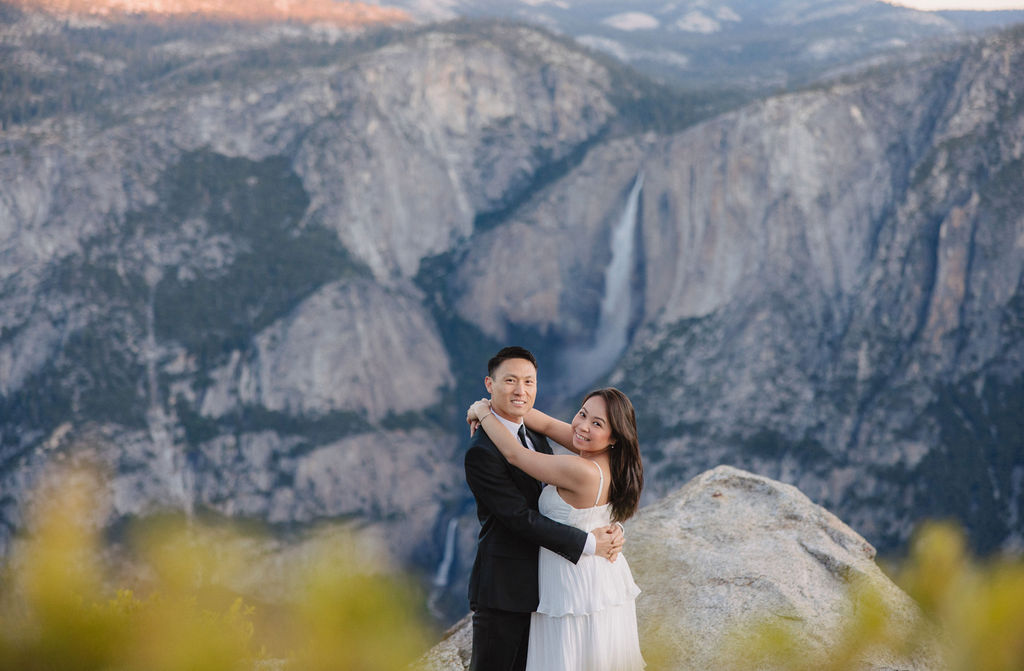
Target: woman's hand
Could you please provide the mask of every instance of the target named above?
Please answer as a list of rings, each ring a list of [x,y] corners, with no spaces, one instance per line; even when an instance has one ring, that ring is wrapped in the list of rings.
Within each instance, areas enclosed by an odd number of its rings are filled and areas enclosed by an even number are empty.
[[[471,406],[469,411],[478,422],[485,416],[491,413],[491,405],[489,399],[480,399]]]
[[[490,402],[488,398],[483,398],[470,406],[467,411],[466,421],[470,428],[470,436],[473,435],[480,424],[480,419],[491,412]]]

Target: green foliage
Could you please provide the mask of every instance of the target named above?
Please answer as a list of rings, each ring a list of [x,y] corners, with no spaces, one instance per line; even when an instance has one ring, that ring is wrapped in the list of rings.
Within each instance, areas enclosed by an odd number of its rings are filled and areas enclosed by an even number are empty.
[[[280,156],[254,162],[201,150],[186,154],[166,172],[158,186],[158,205],[128,214],[122,230],[88,239],[81,254],[55,262],[48,284],[71,300],[101,307],[103,317],[68,334],[55,358],[10,396],[0,399],[5,443],[18,443],[28,427],[47,432],[64,422],[82,418],[134,427],[144,426],[148,399],[145,364],[138,355],[138,346],[147,337],[150,301],[153,309],[153,325],[158,339],[178,341],[198,357],[199,377],[222,361],[229,351],[246,347],[252,335],[282,316],[326,282],[365,271],[352,260],[333,232],[316,226],[299,226],[310,200],[287,159]],[[151,292],[143,276],[154,260],[141,257],[134,240],[140,235],[192,246],[193,256],[207,251],[202,247],[216,244],[228,249],[223,263],[196,263],[189,257],[181,268],[169,269]],[[180,402],[177,406],[192,445],[213,436],[214,427]],[[307,434],[342,425],[346,433],[366,424],[353,415],[313,422]],[[269,426],[273,423],[247,412],[235,422],[244,429],[247,425]]]
[[[578,144],[562,157],[554,160],[549,150],[535,150],[534,154],[539,166],[530,177],[517,187],[513,187],[501,206],[492,210],[478,213],[474,219],[474,231],[484,231],[495,228],[515,213],[517,209],[535,196],[540,190],[566,176],[583,161],[590,149],[606,138],[605,132],[603,131]]]
[[[1024,467],[1024,454],[1019,447],[1024,444],[1024,380],[1019,379],[1008,383],[990,375],[982,379],[976,389],[977,380],[967,380],[959,384],[939,387],[936,400],[928,407],[927,416],[940,428],[940,445],[926,456],[913,472],[913,479],[922,485],[915,488],[917,495],[916,506],[923,516],[958,519],[969,530],[971,543],[978,552],[987,553],[994,551],[1010,532],[1005,515],[1006,503],[1015,491],[1012,479],[1014,470]]]
[[[993,214],[991,225],[998,226],[1013,226],[1015,221],[1019,222],[1024,201],[1024,189],[1021,185],[1021,176],[1024,172],[1024,159],[1016,159],[1005,163],[986,180],[981,185],[980,195],[983,203]]]
[[[245,347],[250,336],[280,317],[325,282],[363,271],[350,257],[333,232],[317,227],[297,227],[310,201],[299,179],[283,156],[258,161],[229,157],[202,150],[184,155],[179,163],[167,172],[159,189],[161,206],[132,216],[132,222],[150,233],[177,229],[195,217],[205,222],[210,236],[227,235],[239,250],[226,266],[195,277],[166,276],[156,287],[154,308],[157,335],[183,343],[209,367],[222,359],[227,352]]]
[[[595,61],[608,73],[610,81],[609,89],[611,100],[619,113],[609,130],[617,134],[650,131],[670,133],[679,131],[722,112],[739,106],[755,97],[751,91],[725,87],[718,83],[712,85],[686,88],[656,80],[602,51],[586,47],[565,35],[553,33],[535,25],[527,25],[510,21],[461,19],[444,25],[440,29],[461,35],[485,37],[496,43],[517,60],[530,64],[539,69],[552,67],[541,55],[528,50],[517,38],[516,28],[543,33],[544,37],[578,54],[579,58]],[[588,113],[585,109],[580,111],[581,115]]]
[[[777,459],[789,454],[797,456],[806,463],[817,461],[831,461],[831,456],[818,440],[806,436],[799,440],[792,440],[775,430],[764,428],[746,438],[740,439],[743,452],[769,459]]]
[[[179,397],[175,399],[174,406],[179,422],[184,430],[187,443],[192,446],[211,440],[222,433],[220,427],[216,419],[203,416],[191,406],[187,400]]]
[[[175,404],[176,413],[185,433],[188,444],[194,448],[205,442],[222,435],[253,433],[272,431],[282,435],[300,437],[304,439],[288,452],[293,456],[310,451],[327,443],[372,430],[373,426],[363,414],[353,411],[334,411],[317,415],[304,415],[270,410],[258,405],[247,405],[217,418],[206,417],[200,414],[184,399],[178,399]],[[416,412],[397,415],[389,415],[381,420],[380,426],[387,429],[402,429],[429,425],[434,420],[430,414]]]
[[[617,125],[624,130],[635,132],[653,131],[664,134],[676,133],[705,120],[748,103],[756,97],[752,92],[735,89],[723,89],[710,87],[693,90],[683,89],[652,80],[617,62],[605,55],[602,59],[612,74],[612,100],[619,112]]]
[[[26,379],[19,389],[6,397],[0,396],[0,415],[6,420],[0,427],[6,443],[16,445],[25,425],[49,431],[77,415],[101,422],[114,422],[129,427],[144,427],[147,403],[143,383],[145,373],[143,365],[134,359],[124,345],[124,316],[114,309],[106,321],[93,324],[72,333],[66,339],[60,352],[44,369]]]
[[[436,422],[436,417],[440,416],[444,411],[445,407],[438,405],[430,409],[419,411],[408,411],[400,413],[391,412],[380,420],[380,426],[385,429],[392,430],[410,430],[430,426]]]
[[[282,412],[269,410],[260,406],[245,406],[237,413],[229,414],[222,419],[222,426],[236,432],[256,432],[266,430],[273,430],[284,434],[303,436],[316,443],[322,443],[367,431],[372,427],[364,415],[353,411],[336,411],[314,416],[299,416]]]
[[[1016,343],[1024,342],[1024,277],[1017,291],[1004,309],[1000,325],[1000,331],[1001,335],[1005,336],[1007,342]]]
[[[171,517],[141,525],[132,532],[129,564],[133,566],[135,589],[125,588],[123,575],[110,563],[90,518],[102,501],[95,493],[100,484],[95,478],[78,473],[59,479],[52,498],[35,512],[32,537],[19,544],[0,576],[0,668],[21,670],[104,671],[143,669],[150,671],[251,671],[259,663],[276,661],[285,668],[306,671],[348,669],[375,671],[404,669],[426,646],[423,628],[415,618],[411,592],[402,582],[368,566],[373,553],[356,542],[331,535],[300,560],[276,562],[263,578],[289,587],[285,600],[256,607],[226,586],[236,577],[253,569],[253,560],[259,559],[258,540]]]
[[[241,84],[270,76],[292,76],[303,68],[336,64],[396,40],[402,32],[391,28],[368,29],[349,39],[326,41],[299,26],[296,37],[253,40],[245,38],[260,30],[258,26],[221,21],[184,19],[156,22],[145,19],[126,18],[90,27],[62,26],[60,30],[19,34],[16,47],[0,43],[0,129],[59,115],[86,113],[112,121],[121,117],[122,102],[143,92],[161,89],[183,96],[220,81]],[[235,51],[210,58],[205,52],[206,48],[223,45],[237,39]],[[13,24],[21,13],[0,3],[0,21]],[[185,43],[196,45],[193,49],[167,48]],[[27,59],[13,58],[16,51],[31,54]]]
[[[634,349],[625,365],[631,373],[621,384],[623,390],[630,396],[636,409],[639,430],[645,442],[653,442],[661,438],[705,432],[706,428],[701,422],[689,423],[680,420],[677,413],[665,417],[660,411],[666,398],[678,398],[679,390],[695,383],[683,379],[684,371],[670,367],[670,362],[685,362],[692,359],[694,352],[704,351],[707,346],[716,346],[718,325],[713,314],[703,317],[678,320],[650,340],[653,344]],[[720,382],[709,375],[699,382],[701,394],[712,397],[720,393]]]
[[[125,267],[122,258],[108,250],[111,240],[94,239],[86,242],[81,255],[71,255],[57,261],[50,272],[50,282],[53,288],[68,296],[79,296],[91,302],[103,304],[117,310],[129,312],[136,321],[141,321],[148,290],[141,275]]]
[[[27,378],[21,386],[6,397],[0,397],[0,416],[6,420],[0,427],[5,442],[16,444],[26,425],[48,431],[78,415],[102,422],[115,422],[125,426],[136,427],[144,425],[147,400],[144,388],[144,365],[136,360],[130,343],[138,338],[143,320],[146,289],[141,277],[127,269],[114,258],[102,252],[100,244],[87,244],[81,255],[65,258],[55,263],[47,280],[48,286],[77,300],[103,306],[103,317],[66,335],[59,350],[42,369]],[[53,317],[54,327],[64,328],[65,315],[59,313]],[[17,330],[11,329],[3,335],[13,337]]]
[[[457,386],[453,393],[454,398],[442,399],[439,406],[448,410],[447,420],[452,428],[460,433],[464,423],[464,409],[483,395],[483,378],[486,374],[486,361],[504,345],[486,334],[475,325],[462,319],[451,306],[450,285],[451,269],[463,260],[454,251],[423,259],[414,281],[424,292],[426,303],[436,321],[441,337],[450,356],[452,376]]]

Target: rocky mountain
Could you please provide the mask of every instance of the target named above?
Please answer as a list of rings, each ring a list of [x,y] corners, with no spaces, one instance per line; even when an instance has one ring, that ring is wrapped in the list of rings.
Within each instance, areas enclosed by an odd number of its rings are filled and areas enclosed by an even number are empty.
[[[951,515],[967,524],[977,550],[1020,549],[1024,450],[1024,192],[1022,188],[1024,35],[1019,30],[723,111],[720,99],[661,87],[622,65],[540,29],[498,22],[465,22],[357,32],[319,25],[67,20],[0,5],[0,549],[23,527],[25,503],[50,462],[88,458],[106,465],[114,498],[111,522],[172,507],[271,524],[285,534],[330,520],[353,520],[381,531],[396,559],[437,586],[430,605],[448,617],[461,614],[477,522],[461,475],[462,409],[481,394],[486,357],[511,340],[531,346],[541,358],[541,406],[569,413],[579,388],[610,381],[630,393],[639,412],[650,503],[712,466],[729,463],[797,485],[885,552],[899,551],[920,518]]]
[[[127,23],[59,19],[6,7],[4,88],[5,126],[0,141],[0,492],[0,547],[23,525],[25,504],[51,461],[88,457],[107,467],[114,496],[113,520],[171,508],[269,522],[286,533],[329,520],[351,518],[381,528],[399,562],[432,569],[440,556],[438,537],[466,498],[459,453],[462,432],[452,427],[460,371],[479,364],[441,326],[426,288],[416,280],[426,260],[455,248],[569,168],[601,137],[636,124],[628,119],[652,94],[676,102],[619,67],[587,58],[577,46],[522,26],[472,25],[352,34],[322,27]]]
[[[227,0],[8,0],[12,5],[30,10],[43,10],[48,13],[75,19],[98,16],[124,19],[130,17],[144,17],[148,20],[201,16],[208,19],[239,21],[285,21],[318,22],[348,28],[408,21],[411,17],[400,10],[392,8],[381,8],[355,1],[337,2],[330,0],[288,0],[284,2],[269,0],[250,0],[244,3],[237,3]]]
[[[598,318],[605,262],[578,269],[579,255],[607,253],[607,237],[588,232],[597,211],[612,212],[637,172],[643,174],[637,254],[631,261],[634,304],[629,347],[607,380],[629,391],[642,414],[655,493],[677,486],[696,472],[725,461],[792,482],[845,517],[882,548],[897,548],[910,532],[913,519],[880,512],[895,504],[927,515],[959,517],[971,526],[978,548],[1019,547],[1022,487],[1021,268],[1021,92],[1012,74],[1021,52],[1019,30],[938,60],[877,72],[869,76],[763,101],[671,135],[650,134],[608,142],[588,153],[580,168],[474,246],[475,257],[451,283],[454,306],[499,340],[515,333],[501,324],[528,324],[545,337],[571,343],[606,328]],[[531,278],[499,295],[498,306],[525,295],[514,308],[491,314],[478,308],[490,286],[467,279],[505,254],[518,255],[544,238],[547,262],[564,270],[552,282]],[[621,190],[579,200],[600,173],[613,174]],[[490,259],[478,257],[489,249],[502,250]]]
[[[1019,9],[1015,10],[995,10],[983,11],[961,10],[950,10],[940,11],[936,13],[968,30],[983,30],[1003,28],[1024,22],[1024,10]]]
[[[793,487],[724,465],[699,475],[682,488],[640,511],[626,526],[628,543],[624,554],[642,591],[636,602],[642,652],[651,668],[696,671],[717,668],[762,668],[748,659],[746,664],[729,666],[724,661],[741,652],[751,655],[753,631],[766,620],[777,626],[780,621],[799,650],[800,668],[854,668],[866,671],[899,669],[921,671],[943,668],[935,643],[922,635],[913,650],[888,649],[877,644],[857,651],[842,665],[839,658],[849,646],[850,621],[867,611],[876,613],[895,640],[912,639],[925,621],[918,607],[874,564],[874,548],[835,516],[814,504]],[[469,667],[472,642],[472,622],[466,616],[419,663],[424,671],[463,671]],[[779,668],[787,668],[782,659],[772,658]]]
[[[802,85],[832,70],[847,68],[853,63],[875,61],[909,50],[944,49],[953,40],[964,39],[971,32],[1024,22],[1024,12],[923,12],[876,0],[732,0],[718,3],[702,0],[375,0],[379,6],[399,6],[422,21],[465,17],[510,18],[536,24],[571,37],[593,49],[611,55],[652,76],[690,88],[719,89],[739,96]]]

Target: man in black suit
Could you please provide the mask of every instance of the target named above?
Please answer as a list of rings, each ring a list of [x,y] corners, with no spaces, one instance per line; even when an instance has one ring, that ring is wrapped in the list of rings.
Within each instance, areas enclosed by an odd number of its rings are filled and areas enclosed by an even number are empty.
[[[538,546],[543,546],[574,563],[584,554],[597,554],[614,560],[622,546],[621,528],[615,525],[589,533],[554,521],[541,515],[537,507],[542,484],[508,463],[483,430],[476,430],[465,458],[466,479],[474,495],[481,524],[476,556],[469,583],[469,598],[473,616],[473,638],[471,671],[520,671],[525,669],[530,617],[538,604]],[[520,347],[505,347],[489,361],[485,382],[495,416],[529,448],[551,454],[551,449],[545,437],[525,429],[522,419],[533,406],[537,385],[537,362],[528,350]]]

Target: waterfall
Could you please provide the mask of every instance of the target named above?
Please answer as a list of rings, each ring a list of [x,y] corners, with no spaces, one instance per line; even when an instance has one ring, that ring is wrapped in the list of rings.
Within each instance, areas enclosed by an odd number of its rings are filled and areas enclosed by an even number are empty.
[[[605,272],[605,293],[602,300],[599,319],[594,340],[590,345],[570,348],[563,353],[561,361],[564,379],[569,392],[577,392],[587,387],[612,367],[628,344],[628,331],[633,308],[632,276],[635,263],[635,235],[638,216],[639,197],[643,186],[644,176],[642,170],[637,176],[626,202],[624,210],[612,234],[611,243],[612,258]]]
[[[170,498],[178,503],[191,522],[194,512],[192,492],[192,481],[189,470],[183,462],[181,447],[174,438],[174,420],[162,403],[158,381],[158,367],[159,351],[155,331],[155,300],[156,288],[163,273],[155,263],[146,269],[145,278],[149,289],[146,316],[146,338],[144,342],[144,354],[149,405],[146,415],[150,438],[159,458],[154,468],[164,477]]]
[[[437,607],[438,600],[442,597],[449,582],[451,568],[455,554],[455,542],[458,523],[457,516],[448,521],[446,532],[443,555],[433,580],[433,586],[428,602],[428,610],[439,618],[444,616]]]
[[[447,586],[449,579],[450,570],[454,557],[455,539],[458,523],[457,518],[453,518],[448,522],[443,555],[433,582],[434,586],[442,588]]]

